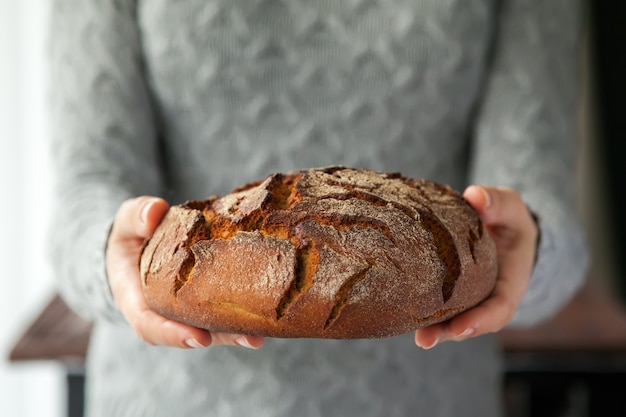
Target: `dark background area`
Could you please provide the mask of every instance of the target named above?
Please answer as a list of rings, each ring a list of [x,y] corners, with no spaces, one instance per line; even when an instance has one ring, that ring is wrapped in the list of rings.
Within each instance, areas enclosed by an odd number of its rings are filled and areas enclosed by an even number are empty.
[[[608,237],[614,249],[617,280],[616,286],[622,300],[626,302],[626,141],[624,137],[626,130],[625,98],[626,94],[626,0],[590,0],[589,4],[591,64],[594,75],[592,80],[595,96],[594,102],[597,131],[601,162],[606,168],[600,171],[605,176],[607,195],[607,203],[610,228]]]

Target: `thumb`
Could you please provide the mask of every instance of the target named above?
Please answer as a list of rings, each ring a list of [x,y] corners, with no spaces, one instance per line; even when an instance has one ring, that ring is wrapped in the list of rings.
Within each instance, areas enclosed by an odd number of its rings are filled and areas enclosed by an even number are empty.
[[[505,226],[509,228],[531,219],[529,212],[524,202],[518,192],[511,188],[505,187],[497,187],[470,185],[465,190],[463,196],[466,200],[476,211],[484,224],[491,226]]]
[[[112,232],[111,237],[120,240],[142,238],[146,238],[152,235],[154,231],[170,207],[167,202],[161,198],[146,196],[142,196],[127,200],[122,203],[116,215]]]

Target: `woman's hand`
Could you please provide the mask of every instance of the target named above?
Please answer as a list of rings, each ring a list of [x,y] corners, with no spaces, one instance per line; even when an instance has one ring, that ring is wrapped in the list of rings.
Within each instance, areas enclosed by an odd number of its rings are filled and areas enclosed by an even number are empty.
[[[184,348],[204,347],[212,345],[233,345],[258,349],[263,343],[262,337],[218,333],[214,333],[170,320],[157,314],[149,308],[144,297],[139,274],[139,257],[144,240],[152,234],[169,208],[168,204],[162,199],[144,196],[127,200],[120,207],[116,215],[109,239],[106,254],[106,268],[109,282],[116,305],[139,337],[146,342],[153,345],[163,345]]]
[[[416,331],[415,343],[422,348],[432,348],[438,343],[449,340],[458,341],[488,333],[499,331],[512,320],[514,314],[526,291],[533,268],[535,259],[538,230],[535,222],[519,194],[511,188],[502,188],[470,186],[464,191],[464,197],[478,213],[495,242],[498,259],[498,277],[491,296],[475,307],[445,322],[436,324]]]

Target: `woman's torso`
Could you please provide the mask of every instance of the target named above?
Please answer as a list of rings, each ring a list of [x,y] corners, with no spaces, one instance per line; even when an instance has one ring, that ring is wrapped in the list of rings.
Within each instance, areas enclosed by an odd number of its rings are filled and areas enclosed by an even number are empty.
[[[401,172],[410,176],[431,178],[461,188],[465,182],[473,113],[478,104],[494,27],[494,2],[490,0],[296,0],[151,0],[138,2],[137,17],[143,44],[146,76],[152,92],[163,145],[170,199],[174,202],[226,192],[245,182],[259,179],[272,172],[335,164]],[[101,322],[93,335],[90,365],[90,416],[159,415],[354,416],[496,416],[499,398],[497,350],[488,336],[460,344],[445,344],[427,352],[415,347],[412,334],[390,339],[350,341],[268,340],[260,352],[222,347],[191,351],[148,347],[128,331]]]

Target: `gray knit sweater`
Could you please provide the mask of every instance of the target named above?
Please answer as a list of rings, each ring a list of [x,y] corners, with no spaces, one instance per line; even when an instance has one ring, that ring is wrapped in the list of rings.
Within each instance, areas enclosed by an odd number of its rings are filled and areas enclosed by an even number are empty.
[[[579,7],[571,0],[158,0],[57,0],[52,7],[50,49],[50,135],[54,158],[57,203],[51,245],[60,291],[73,308],[96,322],[88,359],[88,416],[148,416],[497,416],[500,411],[500,358],[492,336],[459,343],[445,343],[427,352],[413,344],[413,334],[382,340],[331,341],[271,339],[258,352],[228,347],[187,350],[148,346],[137,339],[114,306],[104,271],[104,248],[112,218],[123,199],[145,194],[165,196],[171,203],[228,192],[231,188],[274,172],[333,164],[393,171],[448,183],[460,190],[469,182],[515,186],[540,218],[542,240],[531,286],[516,316],[515,323],[534,323],[557,311],[581,283],[586,264],[583,239],[575,218],[572,184],[575,155],[576,74]]]

